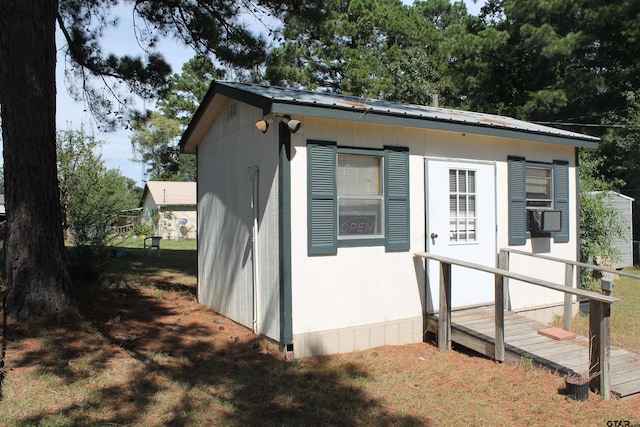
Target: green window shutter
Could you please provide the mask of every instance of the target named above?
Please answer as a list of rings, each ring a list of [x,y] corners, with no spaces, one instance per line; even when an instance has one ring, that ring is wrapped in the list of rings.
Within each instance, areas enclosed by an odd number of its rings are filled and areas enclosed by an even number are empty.
[[[392,148],[387,148],[385,154],[385,221],[386,225],[385,240],[385,246],[387,251],[408,251],[410,247],[409,206],[409,158],[408,149],[394,147]]]
[[[327,142],[309,142],[307,146],[308,178],[308,255],[337,254],[336,205],[336,144]]]
[[[526,166],[525,159],[520,157],[510,157],[508,159],[509,198],[509,245],[522,245],[526,244],[527,223],[526,212]]]
[[[561,211],[561,231],[554,233],[554,242],[559,243],[564,243],[569,242],[569,169],[568,162],[564,161],[554,161],[553,176],[553,181],[554,191],[553,195],[554,199],[554,209]]]

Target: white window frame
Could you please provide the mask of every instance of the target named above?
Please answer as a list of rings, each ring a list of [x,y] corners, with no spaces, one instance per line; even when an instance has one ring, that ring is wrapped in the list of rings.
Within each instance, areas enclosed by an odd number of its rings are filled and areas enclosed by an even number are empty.
[[[340,194],[340,186],[339,182],[341,178],[339,167],[337,169],[336,183],[337,187],[336,195],[337,201],[337,213],[336,218],[337,222],[337,239],[342,242],[352,240],[360,240],[385,239],[385,218],[384,163],[385,158],[383,152],[342,148],[338,148],[336,155],[336,165],[340,165],[340,156],[366,156],[378,159],[378,176],[379,194],[375,195]],[[379,206],[378,215],[379,229],[379,233],[365,234],[342,234],[340,219],[341,202],[351,200],[355,201],[360,200],[369,200],[378,202]]]
[[[450,168],[449,173],[449,223],[450,227],[449,234],[450,243],[476,243],[478,240],[478,228],[477,207],[478,197],[476,181],[476,171],[471,169],[464,169]],[[469,176],[473,174],[473,189],[469,189]],[[461,189],[461,172],[465,177],[465,186]],[[452,172],[455,172],[455,188],[452,188]],[[473,200],[474,211],[471,215],[470,208],[470,200]],[[455,212],[452,211],[452,203],[455,202]],[[459,208],[464,204],[464,212]],[[464,203],[459,202],[464,199]]]
[[[553,165],[551,164],[528,162],[527,161],[525,169],[525,183],[526,205],[527,210],[551,210],[554,206],[554,198]],[[549,198],[541,198],[529,197],[529,192],[526,191],[531,180],[538,179],[547,179],[548,183],[547,185],[549,193]],[[547,172],[548,176],[544,177],[535,176],[530,173],[534,170],[543,170]]]

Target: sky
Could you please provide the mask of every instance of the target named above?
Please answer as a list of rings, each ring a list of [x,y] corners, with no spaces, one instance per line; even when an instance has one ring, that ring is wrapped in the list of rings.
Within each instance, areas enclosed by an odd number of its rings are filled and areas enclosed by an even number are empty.
[[[65,70],[65,56],[64,51],[66,44],[62,35],[58,29],[57,40],[58,49],[56,73],[57,85],[57,116],[56,121],[58,130],[77,130],[83,127],[86,133],[93,134],[97,139],[105,142],[101,150],[102,157],[108,169],[119,169],[122,174],[135,180],[139,186],[144,186],[144,171],[146,167],[141,163],[133,161],[134,154],[130,140],[130,131],[120,129],[114,132],[104,132],[99,130],[96,122],[92,115],[86,111],[84,103],[73,100],[69,94],[64,76]],[[123,13],[117,28],[107,33],[102,42],[103,52],[108,53],[113,52],[119,55],[127,54],[138,55],[144,55],[135,38],[131,16]],[[172,67],[172,73],[180,73],[183,64],[195,55],[190,49],[172,39],[161,40],[158,47]],[[153,104],[146,104],[141,101],[136,105],[137,109],[153,108]],[[124,11],[130,10],[123,7]]]
[[[135,180],[140,187],[144,186],[145,175],[144,174],[145,166],[138,162],[133,161],[134,156],[130,139],[130,132],[122,129],[114,132],[103,132],[99,130],[97,125],[91,114],[85,111],[85,107],[82,102],[76,102],[69,96],[64,77],[64,50],[65,44],[62,35],[58,29],[57,40],[58,52],[56,73],[57,83],[57,130],[77,130],[83,127],[86,133],[93,134],[96,138],[105,142],[101,150],[101,154],[107,168],[112,169],[119,169],[122,174]],[[119,26],[105,35],[103,42],[103,52],[114,52],[120,55],[127,53],[137,55],[143,54],[134,36],[132,19],[129,7],[121,7]],[[180,73],[183,64],[193,56],[193,51],[173,39],[160,40],[158,48],[172,67],[173,73]],[[475,3],[471,0],[465,0],[469,13],[478,14],[484,0],[479,0]],[[153,108],[153,105],[140,102],[137,106],[138,109]],[[406,4],[412,4],[414,0],[402,0]]]

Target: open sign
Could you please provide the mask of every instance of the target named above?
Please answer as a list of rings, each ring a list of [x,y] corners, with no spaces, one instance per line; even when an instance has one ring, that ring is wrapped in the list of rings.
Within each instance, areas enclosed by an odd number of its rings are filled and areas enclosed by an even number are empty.
[[[377,229],[377,215],[340,215],[339,220],[339,229],[340,235],[371,235],[378,234]]]

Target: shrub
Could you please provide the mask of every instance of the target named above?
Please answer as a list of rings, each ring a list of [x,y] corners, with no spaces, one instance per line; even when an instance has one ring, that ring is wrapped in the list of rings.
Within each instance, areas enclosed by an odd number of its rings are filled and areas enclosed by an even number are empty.
[[[141,224],[137,224],[133,229],[133,234],[138,236],[142,235],[149,236],[154,234],[154,227],[150,224],[143,223]]]

